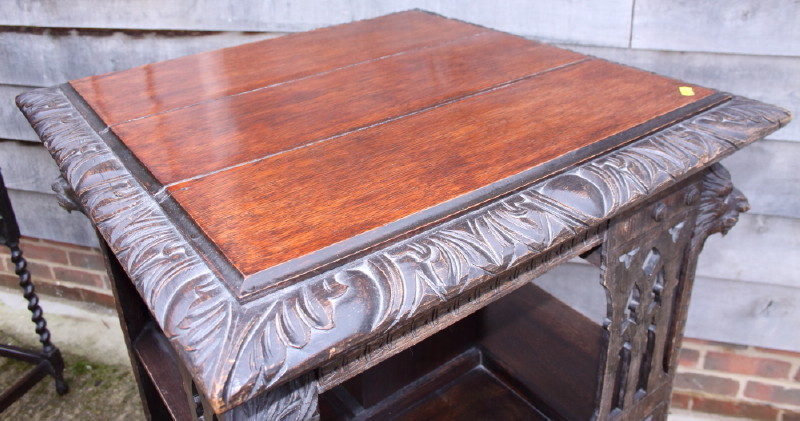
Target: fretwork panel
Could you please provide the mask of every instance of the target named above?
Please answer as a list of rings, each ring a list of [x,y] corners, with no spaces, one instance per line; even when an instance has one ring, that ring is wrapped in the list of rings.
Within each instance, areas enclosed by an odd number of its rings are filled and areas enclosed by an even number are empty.
[[[676,329],[669,329],[681,314],[681,280],[695,225],[696,207],[700,194],[701,183],[696,179],[657,197],[644,206],[611,221],[603,247],[602,282],[608,294],[608,308],[605,326],[608,344],[604,374],[605,378],[598,418],[639,419],[647,415],[639,413],[645,402],[668,393],[672,376],[672,349]]]

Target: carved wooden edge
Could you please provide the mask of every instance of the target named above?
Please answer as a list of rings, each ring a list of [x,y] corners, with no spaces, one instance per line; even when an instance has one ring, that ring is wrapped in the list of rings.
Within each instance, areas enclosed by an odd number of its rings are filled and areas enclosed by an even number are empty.
[[[361,347],[327,362],[318,370],[319,388],[320,392],[325,392],[358,374],[407,349],[521,287],[550,270],[600,245],[605,231],[605,225],[600,225],[562,243],[499,275],[490,281],[482,283],[475,288],[418,316],[410,323],[375,338]]]
[[[258,420],[293,421],[319,421],[318,402],[318,391],[316,378],[313,373],[307,373],[256,397],[230,410],[220,417],[220,421],[254,421]]]
[[[490,280],[497,275],[599,224],[658,190],[705,167],[745,145],[763,137],[789,121],[791,114],[780,108],[738,97],[696,116],[420,234],[370,254],[348,264],[247,303],[241,305],[171,223],[158,203],[148,194],[57,87],[26,92],[17,98],[18,104],[57,163],[80,204],[113,251],[216,412],[223,412],[345,353]]]

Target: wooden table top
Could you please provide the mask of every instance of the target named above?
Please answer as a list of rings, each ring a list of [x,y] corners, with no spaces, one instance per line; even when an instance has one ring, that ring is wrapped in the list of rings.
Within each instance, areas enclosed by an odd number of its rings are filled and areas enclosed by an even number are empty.
[[[608,222],[789,122],[790,114],[780,108],[706,89],[461,22],[415,11],[214,51],[22,93],[16,102],[61,170],[63,201],[89,217],[215,412],[224,412],[278,386],[315,396],[522,285],[539,274],[599,245]],[[727,198],[716,186],[701,193],[699,208]],[[303,377],[312,370],[320,376],[316,381]]]
[[[204,235],[190,235],[238,296],[243,297],[291,283],[520,188],[553,173],[641,137],[726,100],[727,96],[706,89],[492,30],[422,12],[412,11],[229,48],[69,82],[136,161],[130,160],[154,195],[181,214],[177,224]],[[681,86],[692,86],[695,95],[681,94]]]

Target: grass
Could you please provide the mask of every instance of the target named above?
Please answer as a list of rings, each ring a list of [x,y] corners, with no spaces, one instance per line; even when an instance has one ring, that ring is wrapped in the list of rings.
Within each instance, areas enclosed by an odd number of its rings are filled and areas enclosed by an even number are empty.
[[[88,360],[82,356],[65,353],[65,377],[71,390],[64,396],[57,395],[52,377],[46,377],[0,415],[1,420],[137,420],[144,419],[141,407],[141,403],[130,367],[99,364]],[[22,362],[0,357],[0,390],[5,390],[27,371],[32,365]],[[16,339],[0,330],[0,343],[22,346]]]

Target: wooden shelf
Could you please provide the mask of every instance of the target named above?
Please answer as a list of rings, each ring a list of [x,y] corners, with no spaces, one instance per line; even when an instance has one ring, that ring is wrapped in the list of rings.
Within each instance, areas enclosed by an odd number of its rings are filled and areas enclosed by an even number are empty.
[[[600,372],[600,359],[603,348],[603,332],[601,327],[540,288],[533,285],[527,285],[494,305],[486,308],[483,312],[485,334],[480,343],[485,355],[486,366],[499,377],[506,381],[543,411],[553,417],[580,420],[590,419],[594,411]]]
[[[163,334],[152,327],[143,330],[132,345],[136,357],[154,385],[158,385],[156,389],[164,405],[172,418],[176,420],[193,419],[192,413],[188,405],[187,397],[183,393],[183,379],[179,367],[179,362]]]
[[[604,337],[602,328],[543,290],[530,284],[425,341],[363,373],[320,397],[321,419],[334,420],[356,419],[407,420],[554,419],[587,420],[594,414]]]

